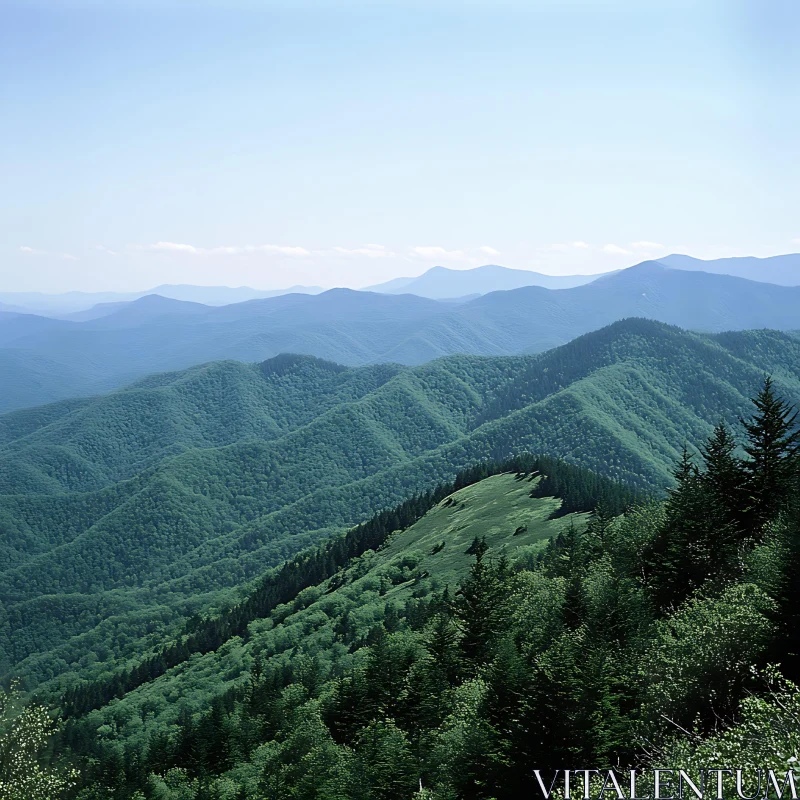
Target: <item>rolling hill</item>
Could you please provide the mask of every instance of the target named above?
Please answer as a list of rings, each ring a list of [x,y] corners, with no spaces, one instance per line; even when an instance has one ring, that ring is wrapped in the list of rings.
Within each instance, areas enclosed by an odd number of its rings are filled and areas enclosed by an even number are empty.
[[[254,363],[287,351],[308,354],[347,365],[395,362],[414,366],[450,354],[507,355],[540,352],[623,318],[642,316],[695,330],[715,332],[756,328],[796,330],[800,327],[800,287],[782,287],[721,275],[672,269],[655,262],[647,262],[579,287],[555,290],[535,286],[494,293],[455,305],[407,294],[392,295],[337,289],[317,295],[292,294],[218,307],[152,296],[143,297],[103,317],[82,322],[0,313],[0,358],[6,366],[0,394],[0,411],[111,390],[156,371],[179,369],[224,358]]]
[[[259,364],[220,362],[145,378],[127,389],[92,399],[79,399],[0,415],[0,672],[22,674],[30,684],[61,685],[62,675],[93,677],[194,616],[235,600],[244,585],[302,548],[448,478],[477,461],[526,451],[558,456],[643,489],[659,490],[669,483],[671,467],[685,441],[701,441],[721,416],[734,423],[768,369],[784,396],[800,400],[800,341],[775,331],[698,335],[646,320],[626,320],[539,355],[499,358],[452,356],[418,367],[381,364],[350,368],[306,356],[280,356]]]

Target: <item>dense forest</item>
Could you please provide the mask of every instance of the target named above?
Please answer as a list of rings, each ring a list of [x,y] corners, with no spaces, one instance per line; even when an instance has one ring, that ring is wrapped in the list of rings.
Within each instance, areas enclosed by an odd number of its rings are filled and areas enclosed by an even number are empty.
[[[309,553],[265,579],[255,613],[234,612],[245,626],[223,644],[153,677],[98,710],[65,698],[66,721],[56,741],[52,780],[77,784],[70,791],[83,800],[106,798],[320,799],[383,798],[486,800],[538,795],[532,770],[556,770],[566,765],[719,767],[797,769],[800,724],[800,601],[795,571],[800,558],[800,431],[796,413],[767,378],[736,430],[721,421],[694,455],[687,447],[675,465],[673,486],[665,500],[648,500],[580,468],[530,457],[476,467],[436,491],[419,496]]]
[[[553,455],[648,492],[663,492],[684,443],[702,441],[721,418],[734,425],[768,369],[783,397],[800,401],[800,341],[770,330],[705,337],[645,320],[625,320],[543,354],[516,358],[451,357],[417,368],[381,365],[352,369],[305,356],[282,356],[256,366],[225,362],[149,377],[128,389],[87,401],[74,401],[0,415],[0,679],[20,678],[24,688],[51,702],[82,681],[109,680],[153,657],[197,618],[212,616],[243,603],[266,572],[308,548],[412,496],[431,491],[473,464],[526,452]]]
[[[136,799],[387,798],[502,800],[536,792],[531,773],[570,765],[699,765],[719,759],[783,769],[798,749],[800,599],[792,571],[800,561],[800,435],[793,407],[800,397],[800,343],[770,331],[704,336],[630,319],[542,355],[509,359],[453,358],[415,369],[383,365],[353,370],[308,357],[285,356],[254,366],[223,363],[150,378],[116,395],[0,415],[0,568],[0,659],[6,690],[0,697],[0,788],[8,798]]]

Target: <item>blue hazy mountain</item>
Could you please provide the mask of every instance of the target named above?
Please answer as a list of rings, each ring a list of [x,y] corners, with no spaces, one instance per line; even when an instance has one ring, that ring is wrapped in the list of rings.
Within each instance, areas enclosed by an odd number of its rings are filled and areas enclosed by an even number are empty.
[[[474,269],[458,270],[435,266],[417,278],[399,278],[367,288],[364,290],[390,294],[408,293],[435,299],[461,298],[472,295],[481,295],[496,291],[506,291],[528,286],[539,286],[551,289],[570,288],[588,283],[599,277],[595,275],[553,276],[525,270],[512,269],[497,265],[485,265]]]
[[[800,254],[796,253],[760,258],[750,256],[704,260],[681,254],[673,254],[658,260],[662,263],[672,268],[720,274],[724,274],[756,281],[787,286],[800,286]]]
[[[99,318],[81,322],[51,319],[30,315],[0,313],[0,365],[4,377],[0,388],[0,409],[5,410],[111,390],[150,373],[176,370],[215,360],[262,361],[284,352],[307,354],[350,366],[382,362],[416,365],[449,354],[509,355],[542,351],[621,319],[641,316],[693,330],[715,332],[761,328],[800,330],[800,288],[759,283],[724,275],[673,269],[652,260],[574,288],[555,290],[534,286],[494,292],[457,304],[405,294],[396,295],[336,289],[316,295],[294,294],[217,307],[154,296],[143,297]]]
[[[100,317],[113,312],[119,304],[131,302],[147,295],[157,295],[167,298],[216,306],[267,298],[293,293],[317,294],[325,290],[316,286],[296,286],[279,290],[259,290],[248,287],[178,285],[164,284],[148,290],[137,292],[86,292],[74,291],[57,294],[49,294],[38,292],[0,292],[0,311],[20,311],[42,315],[83,320]]]
[[[23,307],[1,302],[0,303],[0,313],[26,313],[26,309]]]

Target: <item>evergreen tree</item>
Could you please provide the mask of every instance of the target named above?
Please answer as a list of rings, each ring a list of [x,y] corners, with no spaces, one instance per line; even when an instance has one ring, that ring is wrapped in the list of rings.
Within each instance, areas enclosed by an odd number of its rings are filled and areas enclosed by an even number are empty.
[[[418,787],[416,761],[411,752],[407,738],[391,719],[372,722],[359,736],[356,749],[361,766],[361,770],[370,791],[368,796],[377,800],[402,800],[410,797]]]
[[[484,537],[476,541],[470,549],[474,552],[475,560],[469,575],[456,594],[453,604],[454,618],[462,634],[460,645],[465,660],[474,670],[486,664],[491,658],[494,644],[502,628],[508,592],[505,583],[507,576],[507,564],[502,560],[495,563],[486,558],[488,547]]]
[[[767,377],[753,403],[756,409],[749,420],[741,420],[748,436],[744,448],[749,458],[744,463],[745,485],[748,498],[747,518],[751,530],[757,536],[765,523],[777,513],[787,500],[791,490],[795,485],[800,455],[800,429],[797,425],[798,412],[775,394],[771,377]]]
[[[744,501],[745,476],[741,460],[735,456],[737,444],[731,430],[723,420],[715,427],[713,433],[701,450],[704,463],[703,481],[721,508],[724,508],[731,522],[741,517]]]
[[[461,670],[460,665],[459,643],[460,635],[448,609],[436,615],[426,631],[426,647],[431,656],[433,668],[441,675],[443,683],[450,686],[455,685],[459,678]]]
[[[688,449],[684,446],[681,459],[673,474],[675,486],[667,491],[669,495],[666,504],[666,521],[648,550],[645,557],[647,579],[654,598],[662,608],[675,607],[700,586],[705,576],[705,570],[698,557],[705,530],[703,518],[706,501],[699,470]]]

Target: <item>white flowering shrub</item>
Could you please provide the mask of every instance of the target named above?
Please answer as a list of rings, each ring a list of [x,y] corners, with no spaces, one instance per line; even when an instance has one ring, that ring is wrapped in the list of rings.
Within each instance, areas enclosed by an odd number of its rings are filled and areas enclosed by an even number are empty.
[[[11,690],[7,692],[0,688],[0,800],[57,800],[74,784],[77,774],[73,771],[58,771],[41,763],[41,756],[49,739],[56,729],[56,723],[43,707],[35,705],[22,706],[16,687],[12,685]]]

